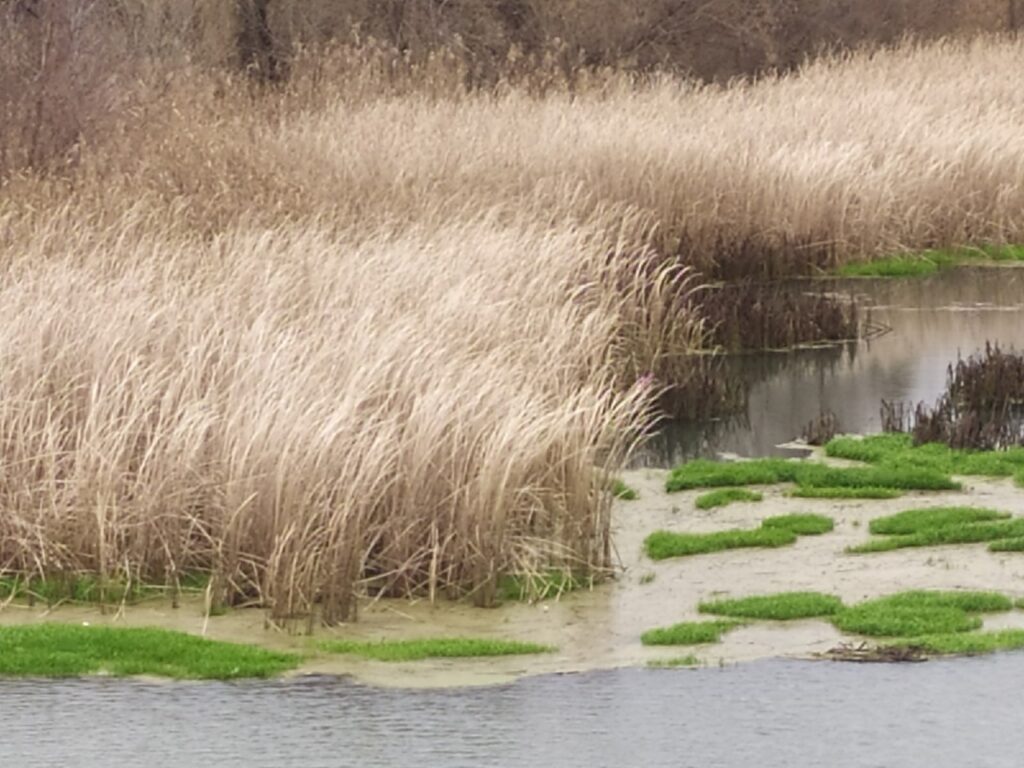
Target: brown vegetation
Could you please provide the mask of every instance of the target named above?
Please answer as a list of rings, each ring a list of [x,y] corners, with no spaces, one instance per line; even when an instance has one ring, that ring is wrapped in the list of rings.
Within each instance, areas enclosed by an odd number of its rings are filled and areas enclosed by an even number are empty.
[[[1022,44],[1001,40],[941,45],[821,61],[795,74],[722,88],[659,75],[646,78],[536,59],[498,74],[490,91],[465,86],[486,78],[478,60],[444,48],[416,50],[414,32],[443,28],[440,6],[419,2],[364,5],[435,13],[426,27],[396,16],[401,43],[306,49],[298,32],[276,61],[288,63],[277,84],[209,66],[201,53],[230,52],[258,74],[279,65],[252,53],[237,27],[153,10],[158,4],[118,3],[122,32],[95,36],[102,2],[38,2],[0,4],[5,32],[22,47],[0,46],[2,124],[0,394],[0,571],[54,575],[76,571],[169,582],[194,569],[214,573],[213,599],[269,604],[279,619],[320,610],[329,622],[352,615],[357,596],[383,594],[467,595],[489,603],[500,575],[511,570],[599,573],[611,566],[608,481],[645,427],[666,384],[697,384],[708,372],[690,357],[712,331],[695,309],[701,279],[801,274],[888,249],[1024,239],[1024,140],[1020,137]],[[484,13],[460,39],[471,48],[490,34]],[[284,5],[270,3],[267,24],[277,30]]]

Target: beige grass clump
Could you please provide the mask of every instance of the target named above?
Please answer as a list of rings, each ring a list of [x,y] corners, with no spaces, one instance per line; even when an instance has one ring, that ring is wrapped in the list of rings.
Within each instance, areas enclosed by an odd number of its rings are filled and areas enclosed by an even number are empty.
[[[488,603],[497,576],[507,569],[558,566],[599,573],[610,567],[608,474],[618,467],[644,421],[650,390],[612,386],[618,372],[613,351],[624,325],[622,280],[610,272],[606,239],[591,232],[479,221],[395,236],[344,237],[310,222],[263,231],[242,227],[205,240],[150,218],[141,228],[130,208],[119,225],[92,229],[82,212],[68,208],[31,225],[43,245],[8,257],[8,278],[0,290],[6,321],[0,329],[0,436],[5,447],[0,489],[0,569],[45,574],[85,571],[162,581],[191,570],[211,570],[227,601],[254,599],[272,605],[277,617],[306,616],[317,602],[328,620],[348,618],[360,593],[469,593]],[[54,240],[67,252],[66,259],[44,254]]]

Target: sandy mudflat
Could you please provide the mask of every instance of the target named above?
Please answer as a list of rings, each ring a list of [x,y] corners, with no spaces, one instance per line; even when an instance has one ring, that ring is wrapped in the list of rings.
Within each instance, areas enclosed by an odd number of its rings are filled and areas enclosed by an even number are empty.
[[[765,500],[700,512],[693,505],[699,491],[671,494],[664,493],[665,470],[635,470],[622,477],[641,492],[639,501],[616,503],[616,542],[623,569],[619,579],[592,591],[576,593],[538,605],[512,604],[489,610],[451,603],[384,601],[363,609],[358,623],[316,632],[316,637],[377,638],[395,639],[447,635],[491,636],[557,645],[558,653],[537,656],[391,663],[372,662],[339,656],[317,656],[303,666],[300,673],[350,674],[372,684],[406,686],[485,684],[506,681],[524,675],[640,665],[693,652],[707,664],[734,663],[768,657],[806,657],[833,647],[843,636],[827,622],[814,620],[781,623],[759,622],[731,631],[716,645],[647,649],[638,639],[645,629],[703,617],[695,611],[699,601],[712,597],[752,595],[794,590],[832,592],[848,603],[905,589],[993,589],[1015,597],[1024,596],[1024,553],[990,553],[985,544],[900,550],[870,555],[847,555],[845,547],[868,539],[867,522],[874,517],[914,507],[960,505],[986,506],[1024,515],[1024,493],[1008,479],[963,478],[963,493],[912,493],[898,499],[837,501],[786,498],[784,486],[764,486]],[[792,546],[771,550],[747,549],[654,562],[642,554],[642,539],[655,529],[698,532],[757,526],[764,517],[793,512],[818,512],[834,517],[837,530],[819,537],[802,537]],[[282,650],[311,648],[312,639],[266,628],[261,611],[242,610],[209,620],[207,635],[219,639],[258,643]],[[200,633],[204,624],[198,604],[187,603],[177,610],[161,604],[130,605],[116,621],[124,625],[152,625]],[[40,620],[111,622],[94,608],[62,607],[52,612],[11,605],[0,613],[0,623]],[[1024,611],[986,617],[986,628],[1024,627]],[[651,573],[654,581],[641,583]]]

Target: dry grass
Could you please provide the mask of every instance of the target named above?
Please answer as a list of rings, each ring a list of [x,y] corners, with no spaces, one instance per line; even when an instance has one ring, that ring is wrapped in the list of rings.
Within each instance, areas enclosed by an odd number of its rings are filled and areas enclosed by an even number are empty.
[[[183,571],[214,571],[211,599],[268,603],[279,618],[308,614],[317,603],[328,621],[349,616],[358,594],[468,594],[487,604],[501,574],[559,567],[592,574],[611,566],[609,479],[646,423],[657,385],[689,376],[688,354],[703,338],[691,295],[697,269],[716,275],[791,273],[897,248],[1023,239],[1024,98],[1018,86],[1024,43],[990,41],[967,46],[943,45],[813,64],[798,76],[720,89],[662,79],[641,83],[610,75],[538,97],[511,87],[470,95],[451,87],[443,62],[421,71],[414,91],[373,96],[384,77],[370,62],[351,78],[331,78],[331,60],[298,59],[288,88],[258,97],[228,77],[189,72],[169,79],[57,177],[11,176],[0,192],[0,303],[0,441],[0,570],[47,574],[76,571],[173,581]]]

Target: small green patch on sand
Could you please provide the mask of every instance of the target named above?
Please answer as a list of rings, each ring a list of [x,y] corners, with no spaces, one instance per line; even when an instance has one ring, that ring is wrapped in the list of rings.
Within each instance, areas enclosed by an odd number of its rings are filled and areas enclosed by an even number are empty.
[[[647,666],[651,668],[689,668],[701,666],[702,664],[701,660],[694,655],[690,655],[666,659],[659,659],[648,661]]]
[[[912,535],[923,531],[953,526],[1005,519],[1010,517],[1009,513],[991,509],[964,507],[942,507],[938,508],[914,509],[872,520],[869,525],[870,533],[878,535]]]
[[[762,527],[772,529],[779,529],[788,530],[799,536],[819,535],[830,532],[834,529],[834,521],[828,517],[816,514],[792,514],[780,516],[770,517],[762,521]]]
[[[1024,648],[1024,630],[1017,629],[933,635],[928,635],[887,643],[885,647],[919,647],[930,653],[944,655],[977,655]]]
[[[862,604],[843,611],[834,618],[835,626],[844,632],[870,636],[913,637],[922,635],[972,631],[981,627],[981,619],[954,608],[934,607],[903,607],[887,605]]]
[[[1002,594],[991,592],[963,591],[909,591],[867,601],[843,610],[833,618],[834,624],[842,631],[861,635],[906,638],[969,632],[981,628],[981,619],[974,614],[1006,611],[1012,609],[1012,601]]]
[[[699,603],[698,610],[702,613],[749,619],[787,620],[832,616],[843,609],[843,604],[838,597],[815,592],[789,592],[762,596],[704,602]]]
[[[645,539],[645,548],[648,556],[655,560],[709,553],[741,548],[775,548],[794,543],[799,535],[818,535],[832,530],[834,524],[831,519],[820,515],[802,514],[766,518],[759,529],[739,529],[710,533],[680,533],[657,530]]]
[[[842,499],[890,499],[897,498],[903,495],[902,491],[896,489],[876,487],[809,487],[799,486],[788,494],[792,497],[799,498]]]
[[[664,531],[657,531],[649,535],[645,540],[645,549],[650,559],[659,560],[676,557],[710,553],[740,548],[776,548],[794,543],[798,537],[793,532],[782,529],[759,528],[750,530],[741,529],[711,533],[680,533]]]
[[[768,458],[747,461],[715,462],[704,460],[693,461],[673,469],[666,483],[666,489],[669,493],[693,489],[793,482],[803,488],[884,488],[898,490],[958,490],[962,487],[945,473],[931,468],[915,466],[880,466],[837,468],[814,462]]]
[[[639,493],[620,479],[615,479],[612,488],[612,494],[617,498],[621,500],[632,501],[639,498]]]
[[[253,646],[219,642],[187,634],[156,629],[99,627],[46,623],[0,627],[0,676],[71,677],[100,673],[117,676],[135,676],[146,675],[182,679],[225,679],[270,677],[298,666],[300,659],[297,655],[273,652]]]
[[[893,467],[914,468],[953,475],[1008,476],[1024,471],[1024,448],[1013,448],[995,451],[957,450],[940,443],[930,443],[914,447],[912,436],[902,433],[885,433],[861,438],[846,436],[836,437],[826,445],[826,454],[831,457],[861,461],[881,467]]]
[[[906,548],[987,542],[1024,537],[1024,517],[1004,520],[996,520],[984,522],[952,524],[935,528],[923,528],[913,534],[891,536],[873,539],[863,544],[846,549],[849,553],[860,554],[883,552]]]
[[[763,500],[763,495],[743,488],[724,488],[701,495],[695,501],[695,505],[698,509],[705,510],[723,506],[736,502],[759,502]]]
[[[1009,539],[994,541],[989,545],[990,551],[997,552],[1019,552],[1024,551],[1024,537],[1018,537]]]
[[[465,658],[536,654],[552,652],[557,649],[552,647],[528,642],[473,638],[430,638],[418,640],[383,641],[372,642],[345,640],[332,640],[320,642],[319,648],[330,653],[356,655],[375,660],[391,662],[416,661],[431,658]]]
[[[507,574],[500,579],[498,585],[498,594],[501,599],[513,601],[524,600],[542,600],[558,597],[566,593],[591,586],[590,580],[585,577],[578,576],[562,571],[552,570],[547,572],[530,574]]]
[[[726,620],[717,620],[698,622],[685,622],[662,628],[653,629],[646,632],[641,636],[641,642],[645,645],[693,645],[718,642],[722,634],[742,624],[742,622]]]

